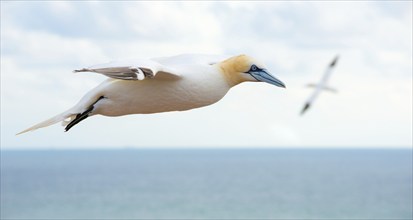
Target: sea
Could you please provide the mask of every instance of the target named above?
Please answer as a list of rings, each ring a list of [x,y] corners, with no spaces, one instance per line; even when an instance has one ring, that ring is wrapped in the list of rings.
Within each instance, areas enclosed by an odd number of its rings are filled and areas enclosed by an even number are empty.
[[[78,150],[1,150],[1,187],[0,219],[199,219],[376,219],[412,219],[413,196],[412,187],[412,149],[252,149],[144,149]]]

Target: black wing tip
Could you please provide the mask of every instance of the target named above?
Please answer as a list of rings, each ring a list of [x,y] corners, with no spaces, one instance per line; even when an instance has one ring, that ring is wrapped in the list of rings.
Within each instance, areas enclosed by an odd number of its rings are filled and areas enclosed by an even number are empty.
[[[65,128],[65,132],[69,131],[73,126],[77,124],[81,121],[87,118],[89,112],[85,112],[81,114],[77,114],[75,119],[68,124]]]
[[[306,103],[303,108],[301,112],[301,115],[303,115],[310,107],[311,106],[310,103]]]
[[[331,61],[330,67],[334,67],[336,64],[339,58],[339,55],[336,55],[336,56],[332,62]]]
[[[73,70],[73,73],[84,72],[92,72],[92,70],[87,68],[81,68],[83,69],[79,69]]]
[[[80,122],[89,117],[90,114],[94,108],[94,105],[99,101],[102,99],[106,98],[105,96],[101,96],[84,112],[76,115],[75,119],[74,119],[64,128],[65,132],[69,131],[71,128]]]

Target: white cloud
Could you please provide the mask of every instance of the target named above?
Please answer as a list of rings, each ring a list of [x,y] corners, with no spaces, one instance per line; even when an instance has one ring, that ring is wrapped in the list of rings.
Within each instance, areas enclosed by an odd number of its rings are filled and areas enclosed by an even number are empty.
[[[257,146],[303,147],[358,146],[411,146],[412,136],[412,28],[411,2],[389,4],[385,7],[379,2],[313,2],[307,3],[255,2],[123,2],[37,2],[33,3],[2,2],[1,13],[1,147],[103,147],[130,146],[149,147],[214,146],[218,147]],[[215,105],[190,111],[147,115],[135,115],[115,118],[93,117],[80,124],[68,133],[63,133],[61,127],[55,126],[17,137],[13,135],[24,128],[61,112],[75,104],[85,92],[97,85],[104,77],[89,74],[83,75],[69,73],[73,69],[118,58],[166,56],[185,52],[206,53],[247,53],[263,61],[273,73],[287,84],[287,89],[283,90],[264,84],[250,83],[234,88],[225,98]],[[303,117],[298,116],[302,103],[310,92],[302,86],[318,80],[327,64],[338,52],[341,57],[330,83],[339,89],[339,95],[323,94],[312,109]]]

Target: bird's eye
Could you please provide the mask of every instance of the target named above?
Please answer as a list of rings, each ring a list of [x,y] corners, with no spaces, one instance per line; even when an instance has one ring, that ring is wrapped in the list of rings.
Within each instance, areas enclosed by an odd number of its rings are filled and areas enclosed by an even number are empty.
[[[256,71],[258,69],[256,65],[252,65],[251,68],[252,71]]]

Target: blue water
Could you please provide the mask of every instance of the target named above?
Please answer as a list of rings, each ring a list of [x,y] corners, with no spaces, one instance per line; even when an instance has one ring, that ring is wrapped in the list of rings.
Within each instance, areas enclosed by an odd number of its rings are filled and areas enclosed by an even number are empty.
[[[1,151],[1,219],[25,218],[50,219],[166,219],[323,219],[412,219],[412,150],[395,150],[377,149],[369,150],[273,149],[260,149],[208,150],[77,150]]]

